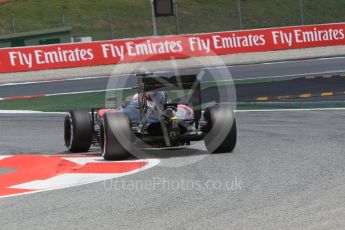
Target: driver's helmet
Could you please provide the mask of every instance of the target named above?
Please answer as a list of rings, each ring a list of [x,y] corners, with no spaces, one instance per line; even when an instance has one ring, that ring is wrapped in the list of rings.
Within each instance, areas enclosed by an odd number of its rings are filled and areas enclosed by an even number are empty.
[[[135,101],[139,99],[148,107],[153,108],[156,106],[158,109],[163,110],[164,106],[164,105],[166,102],[166,96],[164,91],[157,91],[153,92],[147,92],[142,95],[140,99],[139,96],[140,95],[136,94],[131,99]]]
[[[135,101],[139,100],[138,99],[138,93],[136,93],[136,94],[132,96],[132,100]]]

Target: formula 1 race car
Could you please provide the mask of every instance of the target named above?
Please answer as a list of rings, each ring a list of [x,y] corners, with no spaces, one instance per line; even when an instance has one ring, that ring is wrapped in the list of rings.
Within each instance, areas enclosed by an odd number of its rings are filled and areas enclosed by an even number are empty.
[[[108,109],[92,109],[91,111],[75,110],[70,111],[65,117],[64,124],[64,136],[65,144],[69,151],[74,153],[87,152],[92,147],[100,147],[104,160],[119,160],[128,158],[131,154],[131,150],[140,143],[150,148],[155,147],[165,148],[188,145],[193,141],[204,141],[207,149],[210,153],[219,153],[230,152],[235,148],[237,137],[236,123],[234,113],[228,104],[217,104],[208,108],[202,109],[200,82],[196,75],[168,76],[162,76],[162,74],[142,73],[136,75],[137,85],[134,89],[138,92],[132,98],[116,108]],[[168,100],[169,92],[178,90],[189,93],[172,102]]]

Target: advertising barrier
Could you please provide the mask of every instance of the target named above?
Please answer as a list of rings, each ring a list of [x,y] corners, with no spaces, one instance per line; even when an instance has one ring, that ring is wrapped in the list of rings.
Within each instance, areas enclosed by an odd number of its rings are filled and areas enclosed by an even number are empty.
[[[223,55],[256,52],[332,46],[341,45],[345,45],[345,23],[337,23],[335,24],[329,24],[302,26],[284,27],[264,29],[195,34],[175,36],[166,36],[129,39],[84,43],[64,44],[44,46],[0,49],[0,73],[4,73],[53,69],[105,65],[113,64],[175,59],[184,59],[192,57]]]

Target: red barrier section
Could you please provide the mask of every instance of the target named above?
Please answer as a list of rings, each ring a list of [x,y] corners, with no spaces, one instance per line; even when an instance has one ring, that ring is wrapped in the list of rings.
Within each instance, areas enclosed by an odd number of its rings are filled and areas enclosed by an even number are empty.
[[[292,49],[317,47],[341,45],[345,45],[345,23],[338,23],[336,24],[329,24],[275,28],[228,32],[174,36],[153,37],[134,39],[117,40],[100,42],[56,45],[33,47],[4,49],[0,50],[0,73],[49,69],[91,66],[149,61],[155,60],[182,59],[192,57],[222,55]]]

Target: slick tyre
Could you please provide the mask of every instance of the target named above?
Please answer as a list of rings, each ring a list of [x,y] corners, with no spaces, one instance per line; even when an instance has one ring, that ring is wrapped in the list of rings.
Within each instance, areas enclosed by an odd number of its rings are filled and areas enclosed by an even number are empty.
[[[100,126],[100,132],[99,130],[100,134],[100,138],[99,140],[100,142],[100,146],[103,153],[104,147],[104,126],[102,123]]]
[[[64,138],[65,144],[69,151],[75,153],[85,152],[89,151],[92,143],[92,122],[90,117],[89,112],[81,110],[73,110],[68,113],[65,117],[64,124]]]
[[[122,160],[127,159],[132,155],[128,152],[131,146],[131,137],[132,135],[130,121],[128,115],[122,112],[109,112],[104,115],[103,129],[104,131],[103,156],[104,160]]]
[[[207,149],[210,153],[221,153],[232,152],[236,146],[237,138],[237,131],[236,122],[235,118],[234,113],[230,107],[225,105],[219,105],[206,109],[204,115],[207,122],[207,127],[208,133],[204,139],[205,145]]]

